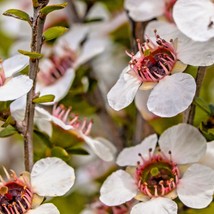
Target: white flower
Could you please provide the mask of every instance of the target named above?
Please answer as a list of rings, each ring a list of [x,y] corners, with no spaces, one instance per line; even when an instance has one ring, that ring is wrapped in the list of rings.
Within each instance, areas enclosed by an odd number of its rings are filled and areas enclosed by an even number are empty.
[[[92,121],[87,122],[87,120],[80,121],[78,116],[72,116],[71,109],[67,109],[61,105],[57,107],[54,105],[53,112],[53,116],[49,112],[42,108],[37,106],[35,108],[35,114],[34,121],[40,130],[46,132],[50,137],[52,134],[52,127],[51,122],[57,125],[63,129],[68,131],[85,141],[92,151],[100,158],[105,161],[113,161],[116,153],[116,148],[112,143],[105,139],[101,137],[93,138],[89,136],[90,131],[92,126]],[[10,110],[11,114],[15,120],[19,122],[23,121],[25,113],[25,108],[26,102],[24,98],[20,98],[13,102],[10,106]]]
[[[211,203],[214,190],[214,171],[210,168],[201,164],[197,163],[203,156],[206,150],[206,140],[195,127],[185,124],[179,124],[168,129],[160,136],[159,141],[160,151],[155,152],[157,140],[157,136],[154,134],[148,137],[140,144],[136,146],[124,149],[119,155],[117,159],[117,164],[121,166],[128,166],[127,171],[119,170],[111,174],[106,180],[102,186],[100,192],[101,193],[100,200],[108,206],[113,206],[122,204],[134,198],[141,201],[131,209],[131,214],[137,214],[145,212],[148,214],[177,214],[177,206],[175,202],[171,200],[177,196],[187,206],[193,208],[204,208]],[[184,164],[189,167],[183,172],[180,167]]]
[[[184,70],[187,67],[178,61],[177,53],[173,43],[168,42],[155,33],[156,40],[156,44],[149,39],[145,43],[141,44],[138,40],[138,46],[139,52],[135,55],[127,53],[131,58],[129,65],[123,71],[119,78],[119,79],[109,92],[107,96],[109,104],[114,110],[120,110],[129,105],[133,100],[140,88],[142,96],[147,96],[148,98],[147,106],[149,111],[158,116],[163,117],[171,117],[176,115],[188,108],[192,101],[195,93],[196,87],[194,79],[191,75],[183,73],[177,73]],[[144,93],[144,90],[151,90],[151,93]]]
[[[105,46],[105,41],[99,38],[90,37],[86,39],[83,45],[81,47],[81,42],[85,39],[89,31],[89,27],[86,25],[72,25],[71,29],[64,35],[58,39],[56,43],[53,47],[50,56],[41,61],[40,66],[40,71],[38,74],[37,90],[42,94],[40,95],[52,94],[56,96],[54,102],[57,102],[63,98],[68,92],[70,88],[75,77],[75,71],[80,65],[85,63],[89,60],[103,51]],[[54,104],[52,102],[45,104]]]
[[[17,75],[17,73],[23,69],[28,65],[29,59],[28,57],[19,54],[5,60],[1,63],[0,64],[0,101],[5,101],[14,100],[26,94],[32,88],[33,82],[28,76],[24,75]]]
[[[160,16],[165,15],[166,18],[170,21],[172,21],[172,17],[171,12],[173,6],[176,1],[177,0],[125,0],[125,7],[128,11],[129,15],[133,20],[138,21],[143,21],[141,22],[147,21]]]
[[[173,11],[173,17],[176,24],[179,29],[183,33],[190,38],[197,41],[206,41],[214,37],[214,2],[211,0],[187,0],[189,1],[183,0],[178,0],[174,6]]]
[[[1,201],[0,211],[4,213],[16,213],[39,214],[59,214],[58,210],[53,204],[49,203],[44,204],[40,205],[45,197],[61,196],[68,192],[73,185],[74,184],[75,176],[73,168],[66,164],[65,162],[58,158],[44,158],[36,162],[33,166],[31,173],[26,172],[22,173],[19,178],[13,170],[10,171],[10,174],[4,169],[7,177],[7,181],[1,179],[0,185],[1,197],[0,201]]]

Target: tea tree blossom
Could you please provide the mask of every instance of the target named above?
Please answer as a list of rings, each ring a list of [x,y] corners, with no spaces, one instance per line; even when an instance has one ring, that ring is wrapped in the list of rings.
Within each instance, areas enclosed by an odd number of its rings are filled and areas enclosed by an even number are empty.
[[[192,101],[194,96],[196,87],[194,79],[191,75],[183,73],[177,73],[184,70],[186,66],[181,66],[177,57],[177,53],[172,41],[168,42],[155,33],[156,43],[155,43],[148,39],[143,43],[137,40],[139,52],[137,54],[127,53],[131,58],[128,66],[123,71],[119,78],[119,79],[109,92],[107,96],[109,104],[114,110],[120,110],[129,105],[133,100],[138,90],[152,90],[149,96],[147,104],[148,110],[158,116],[165,117],[170,117],[174,116],[188,108]]]
[[[14,100],[26,94],[31,89],[32,85],[32,81],[28,76],[24,75],[17,75],[18,72],[25,68],[28,64],[29,58],[25,56],[19,54],[7,59],[2,62],[0,62],[0,101],[5,101]]]
[[[26,213],[29,214],[48,213],[55,214],[59,214],[58,210],[52,203],[47,203],[40,205],[46,196],[51,197],[57,196],[61,196],[68,192],[73,185],[75,178],[74,172],[73,168],[66,164],[65,162],[58,158],[44,158],[36,162],[33,167],[31,173],[25,172],[18,177],[14,171],[10,169],[10,174],[5,168],[4,170],[8,180],[4,180],[1,176],[0,189],[1,194],[0,201],[0,213],[11,214],[15,213],[18,214],[22,214]]]
[[[186,206],[199,209],[204,208],[211,203],[214,190],[214,180],[212,179],[214,175],[214,171],[210,168],[204,165],[197,163],[204,155],[206,150],[206,140],[195,127],[185,124],[180,124],[170,128],[163,132],[159,139],[159,150],[156,150],[157,136],[154,134],[148,137],[139,145],[122,150],[117,159],[117,164],[121,166],[130,166],[125,170],[118,170],[110,175],[103,184],[100,191],[100,200],[108,206],[113,206],[122,204],[134,198],[141,201],[132,207],[131,214],[136,214],[145,212],[149,214],[177,214],[177,204],[171,199],[178,197]],[[185,170],[179,167],[186,165]]]
[[[176,24],[179,30],[187,36],[192,39],[196,41],[206,41],[214,37],[214,2],[211,0],[187,0],[189,1],[183,0],[178,0],[174,6],[173,13],[173,17]]]
[[[173,21],[172,16],[172,10],[174,3],[175,5],[176,0],[125,0],[125,7],[128,11],[129,16],[134,20],[137,21],[147,21],[160,16],[165,15],[165,16],[169,21]]]
[[[46,132],[50,137],[52,134],[52,122],[60,127],[65,130],[70,132],[82,140],[86,142],[86,143],[95,154],[100,158],[105,161],[111,161],[115,158],[116,148],[112,143],[105,139],[101,137],[93,138],[89,136],[92,126],[92,121],[88,121],[84,118],[82,122],[77,115],[72,114],[71,108],[67,109],[62,105],[58,106],[58,108],[55,104],[52,114],[42,108],[38,106],[35,107],[35,114],[34,121],[40,130]],[[21,98],[13,102],[10,106],[10,110],[11,114],[16,121],[19,122],[23,121],[25,113],[25,99]]]
[[[89,31],[89,27],[85,25],[73,25],[71,29],[67,33],[57,40],[56,44],[53,47],[48,57],[41,61],[40,66],[40,70],[38,74],[37,91],[39,91],[41,95],[52,94],[55,96],[54,102],[57,102],[65,96],[68,92],[74,79],[75,75],[75,70],[82,64],[83,64],[95,56],[103,51],[105,46],[105,42],[98,38],[88,37],[82,46],[81,43],[86,37]],[[53,104],[52,102],[47,104]]]

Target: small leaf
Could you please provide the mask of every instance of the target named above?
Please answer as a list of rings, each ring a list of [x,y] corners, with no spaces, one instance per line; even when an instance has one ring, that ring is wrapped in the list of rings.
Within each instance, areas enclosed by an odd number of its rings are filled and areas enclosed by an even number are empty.
[[[50,94],[48,95],[46,95],[33,99],[33,102],[38,104],[39,103],[43,103],[50,102],[54,101],[55,96]]]
[[[18,133],[17,131],[13,126],[9,125],[1,131],[0,132],[0,137],[7,137],[15,134]]]
[[[43,54],[37,53],[38,52],[33,52],[22,50],[18,50],[18,52],[24,55],[28,56],[32,59],[39,59],[43,57]]]
[[[63,3],[61,4],[49,5],[41,9],[40,11],[42,15],[46,15],[53,11],[62,9],[66,7],[67,5],[67,3]]]
[[[2,127],[6,127],[11,124],[15,124],[15,121],[11,115],[6,119],[6,120],[4,124],[3,123]]]
[[[29,15],[25,12],[21,10],[15,9],[10,9],[6,11],[3,13],[3,15],[8,16],[14,17],[14,18],[26,21],[30,23],[31,23],[31,19]]]
[[[70,158],[69,155],[65,149],[61,147],[55,146],[51,151],[51,155],[57,157],[58,157],[64,160],[68,160]]]
[[[43,34],[44,39],[47,41],[52,40],[57,38],[63,34],[68,31],[68,28],[67,28],[60,26],[54,26],[56,27],[52,27],[46,30]]]
[[[42,140],[45,144],[47,147],[52,148],[53,145],[51,141],[49,136],[45,133],[35,129],[34,131],[34,135],[35,133],[41,140],[42,138]]]
[[[78,147],[69,147],[71,148],[66,148],[66,150],[69,154],[80,155],[89,155],[89,154],[85,149]]]

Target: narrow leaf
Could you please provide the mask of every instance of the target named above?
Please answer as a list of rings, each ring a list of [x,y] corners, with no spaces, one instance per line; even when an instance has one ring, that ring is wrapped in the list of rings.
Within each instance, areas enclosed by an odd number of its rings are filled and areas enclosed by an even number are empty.
[[[13,126],[9,125],[7,127],[0,131],[0,137],[3,137],[1,138],[6,137],[16,134],[17,133],[19,133],[17,131]]]
[[[15,9],[10,9],[6,11],[3,13],[3,15],[8,16],[14,17],[14,18],[26,21],[30,23],[31,21],[31,19],[29,15],[25,12],[21,10]]]
[[[209,115],[211,115],[211,110],[209,106],[209,104],[208,104],[202,99],[198,97],[196,97],[193,102],[193,103],[199,107]]]
[[[32,59],[39,59],[43,57],[43,54],[37,53],[38,52],[33,52],[22,50],[18,50],[18,52],[24,55],[28,56]]]
[[[69,147],[71,148],[66,148],[66,150],[69,154],[78,155],[89,155],[89,154],[85,149],[78,147]]]
[[[61,147],[55,146],[51,151],[51,155],[57,157],[58,157],[64,160],[68,160],[69,159],[69,155],[65,149]]]
[[[42,15],[46,15],[53,11],[62,9],[66,7],[67,5],[67,3],[63,3],[61,4],[49,5],[41,9],[40,11]]]
[[[39,103],[43,103],[50,102],[54,101],[55,96],[50,94],[48,95],[46,95],[33,99],[33,102],[38,104]]]
[[[56,27],[52,27],[46,30],[43,34],[44,39],[47,41],[52,40],[57,38],[63,34],[68,31],[68,28],[67,28],[60,26],[54,26]]]
[[[53,145],[51,141],[49,136],[45,133],[35,129],[34,131],[34,135],[35,133],[41,140],[42,138],[42,140],[48,148],[52,148]]]

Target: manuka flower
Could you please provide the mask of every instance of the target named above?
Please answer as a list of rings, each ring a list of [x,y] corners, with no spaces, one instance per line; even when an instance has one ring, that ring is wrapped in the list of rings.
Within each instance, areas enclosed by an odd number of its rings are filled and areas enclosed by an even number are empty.
[[[100,200],[108,206],[113,206],[122,204],[134,198],[142,202],[133,206],[130,214],[137,214],[146,212],[148,214],[177,214],[177,204],[171,200],[177,197],[188,207],[200,209],[204,208],[210,204],[212,200],[214,189],[214,181],[213,179],[214,173],[213,169],[201,164],[197,163],[204,155],[206,150],[206,140],[195,127],[185,124],[179,124],[168,129],[160,136],[159,141],[160,150],[156,151],[157,136],[154,134],[148,137],[140,144],[136,146],[124,149],[119,155],[117,159],[117,164],[121,166],[129,166],[126,171],[122,170],[118,170],[110,175],[103,184],[100,191],[101,195]]]
[[[25,68],[28,64],[29,58],[25,56],[21,55],[16,55],[12,57],[7,59],[2,62],[0,62],[0,101],[5,101],[14,100],[26,94],[32,87],[33,82],[28,76],[24,75],[17,75],[18,72]]]
[[[5,168],[4,170],[8,180],[4,180],[1,176],[0,189],[0,213],[7,214],[41,214],[46,213],[55,214],[59,214],[58,210],[52,203],[47,203],[40,205],[46,196],[48,197],[61,196],[68,192],[73,185],[75,178],[74,172],[73,168],[66,164],[65,162],[58,158],[45,158],[36,162],[33,167],[31,173],[25,172],[18,177],[12,169],[9,174]]]
[[[67,109],[62,105],[58,106],[54,105],[52,114],[42,108],[37,106],[35,108],[35,114],[34,121],[40,130],[46,132],[50,137],[52,134],[52,126],[51,122],[57,125],[63,129],[70,132],[79,138],[86,142],[86,143],[95,154],[100,158],[105,161],[112,161],[114,158],[116,152],[116,148],[112,143],[105,139],[100,137],[94,138],[90,137],[89,134],[91,130],[92,126],[92,121],[88,122],[85,118],[82,122],[77,115],[72,114],[71,108]],[[11,103],[10,108],[11,114],[16,121],[19,122],[23,121],[25,113],[25,107],[26,103],[25,99],[21,98]]]
[[[128,11],[129,16],[134,20],[137,21],[147,21],[160,16],[165,15],[165,16],[169,21],[173,21],[172,16],[172,10],[174,3],[175,5],[176,0],[125,0],[125,7]]]
[[[114,110],[121,110],[131,103],[139,89],[144,93],[145,90],[151,90],[147,103],[148,110],[158,116],[165,117],[171,117],[176,115],[187,109],[194,97],[196,86],[194,79],[191,75],[183,73],[178,73],[185,69],[185,66],[178,61],[176,50],[172,41],[168,42],[155,33],[156,43],[152,42],[149,38],[142,44],[137,40],[139,52],[137,54],[127,53],[131,58],[128,66],[123,71],[119,78],[119,79],[109,92],[107,96],[109,104]],[[145,94],[149,94],[146,91]]]
[[[173,17],[176,24],[179,30],[187,36],[192,39],[196,41],[206,41],[214,37],[214,4],[213,0],[187,0],[189,1],[183,0],[178,0],[174,6],[173,11]]]
[[[73,25],[71,29],[64,35],[58,39],[56,43],[50,51],[49,57],[44,58],[40,64],[40,70],[38,74],[37,89],[41,95],[52,94],[55,96],[54,102],[57,102],[63,98],[68,92],[71,86],[75,76],[75,70],[82,64],[83,64],[104,50],[105,42],[98,38],[93,38],[91,37],[87,38],[83,45],[81,43],[86,37],[89,31],[89,27],[85,25]],[[53,104],[53,102],[45,104]]]

